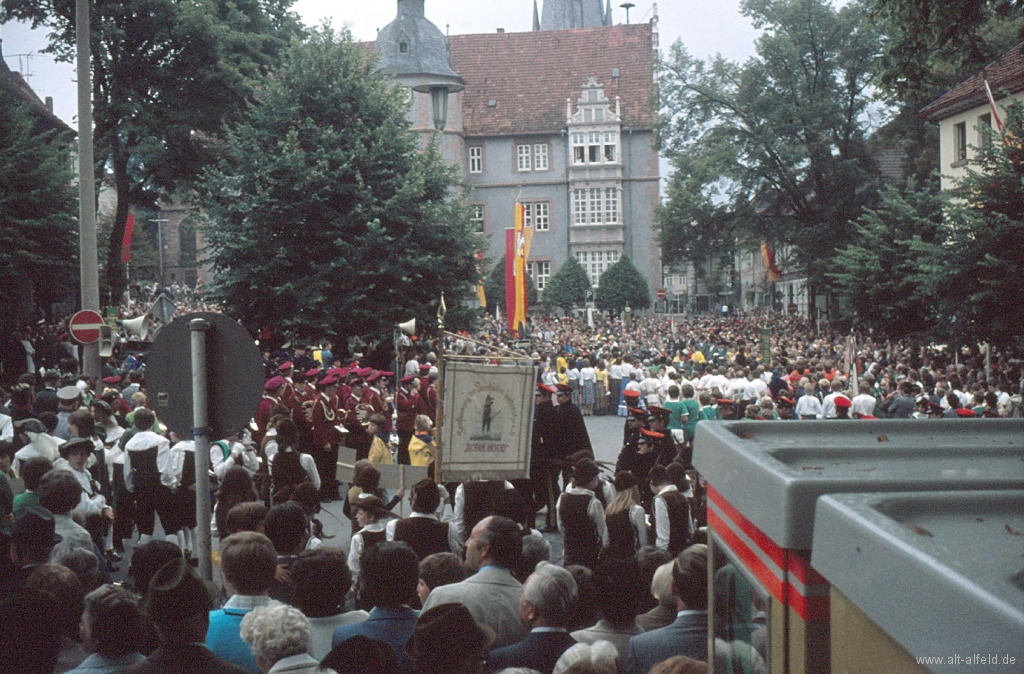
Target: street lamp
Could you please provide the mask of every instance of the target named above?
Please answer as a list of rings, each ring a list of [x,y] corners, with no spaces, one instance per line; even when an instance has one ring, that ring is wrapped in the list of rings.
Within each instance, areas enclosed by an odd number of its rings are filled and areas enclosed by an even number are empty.
[[[378,33],[375,50],[380,59],[382,70],[418,93],[430,94],[434,128],[438,131],[443,131],[447,124],[448,95],[464,90],[466,83],[454,70],[452,66],[448,41],[438,28],[424,16],[424,0],[398,0],[398,13],[396,18]]]

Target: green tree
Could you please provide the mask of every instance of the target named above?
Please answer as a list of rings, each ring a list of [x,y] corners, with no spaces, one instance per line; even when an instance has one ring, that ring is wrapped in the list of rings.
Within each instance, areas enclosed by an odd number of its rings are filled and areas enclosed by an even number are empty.
[[[36,304],[44,308],[64,298],[77,287],[77,199],[72,184],[70,137],[37,123],[29,107],[5,87],[0,86],[0,306],[5,318],[14,318],[26,299],[33,296]],[[0,77],[7,70],[0,64]]]
[[[105,258],[105,282],[111,297],[120,297],[127,279],[119,255],[125,224],[132,207],[154,207],[158,197],[171,194],[210,162],[218,145],[208,141],[219,132],[224,122],[239,118],[254,87],[276,63],[279,51],[301,30],[296,17],[287,10],[293,0],[90,0],[95,153],[98,175],[111,174],[118,198]],[[14,17],[51,28],[49,49],[60,60],[74,62],[76,46],[75,0],[2,0],[1,22]]]
[[[644,310],[649,308],[651,304],[649,289],[644,278],[632,263],[628,256],[622,256],[619,261],[608,267],[600,277],[599,284],[595,294],[595,305],[599,310],[608,311],[615,315],[621,312],[628,306],[635,310]]]
[[[675,170],[669,201],[661,212],[661,238],[669,264],[688,259],[710,244],[678,230],[703,226],[714,236],[766,239],[774,244],[791,244],[797,263],[807,271],[812,284],[827,284],[824,270],[837,245],[845,239],[853,221],[872,197],[872,165],[865,141],[873,60],[878,51],[878,37],[866,20],[860,2],[850,2],[838,10],[825,0],[744,0],[743,11],[763,33],[757,42],[757,56],[741,65],[720,57],[704,61],[691,57],[680,42],[673,45],[660,80],[662,111],[658,137]]]
[[[505,309],[505,262],[503,258],[496,261],[493,267],[484,280],[484,289],[489,312],[493,313],[494,307],[501,307],[503,313]],[[527,269],[527,308],[536,306],[538,302],[538,292],[531,273]]]
[[[988,147],[978,148],[966,176],[956,182],[956,189],[945,192],[944,221],[935,241],[915,240],[911,248],[919,255],[918,272],[910,280],[920,283],[931,299],[933,312],[931,323],[935,336],[957,345],[988,341],[999,346],[1019,343],[1024,332],[1024,313],[1021,309],[1024,292],[1024,141],[1024,107],[1016,103],[1008,109],[1006,124],[1008,144],[1004,145],[997,137]]]
[[[922,244],[935,244],[942,229],[943,205],[935,179],[920,187],[912,177],[903,190],[890,186],[883,190],[879,208],[866,210],[855,225],[854,241],[839,251],[828,274],[832,279],[842,315],[864,327],[873,327],[887,335],[898,338],[927,332],[933,326],[933,302],[926,289],[915,277],[919,274],[920,256],[915,249]]]
[[[478,280],[475,237],[466,205],[452,196],[458,177],[440,155],[435,142],[422,153],[407,120],[407,92],[378,70],[349,34],[319,28],[304,42],[294,44],[284,56],[282,65],[250,107],[247,119],[225,131],[224,158],[198,183],[199,205],[209,216],[204,228],[209,258],[217,272],[213,292],[249,324],[287,330],[300,337],[333,336],[370,336],[388,334],[394,324],[416,316],[423,325],[433,325],[442,291],[449,309],[448,327]]]
[[[587,291],[591,290],[591,283],[587,272],[575,257],[570,256],[556,272],[548,280],[541,300],[544,305],[551,308],[561,308],[567,313],[571,312],[574,308],[585,304]]]

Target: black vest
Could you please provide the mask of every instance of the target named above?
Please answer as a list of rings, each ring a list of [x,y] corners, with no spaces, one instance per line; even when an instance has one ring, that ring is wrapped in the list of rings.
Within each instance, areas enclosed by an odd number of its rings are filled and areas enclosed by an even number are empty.
[[[609,536],[609,546],[604,553],[609,556],[620,558],[632,558],[636,555],[637,537],[630,518],[630,510],[626,509],[605,518]]]
[[[194,451],[184,451],[182,471],[180,485],[182,489],[188,489],[194,487],[195,483],[195,455]]]
[[[274,457],[272,474],[273,490],[276,495],[287,488],[292,488],[300,484],[308,479],[307,475],[300,462],[300,453],[293,451],[280,451]]]
[[[574,494],[566,492],[560,497],[559,514],[564,532],[564,566],[577,564],[593,569],[601,551],[601,542],[595,523],[588,514],[588,507],[594,497],[583,494]]]
[[[688,500],[683,494],[677,491],[671,491],[657,496],[665,501],[669,518],[670,527],[668,548],[668,552],[674,557],[687,547],[690,539],[689,524],[690,509]]]
[[[130,454],[133,492],[138,492],[142,489],[153,489],[160,486],[160,474],[157,468],[157,446],[142,450],[132,450]]]
[[[501,493],[505,488],[504,481],[468,482],[463,483],[464,495],[464,507],[463,512],[464,530],[467,538],[472,530],[479,522],[493,513],[492,503],[495,495]]]
[[[371,547],[386,540],[386,532],[382,530],[378,532],[369,532],[365,531],[361,533],[363,540],[363,550],[364,554]]]
[[[431,518],[421,517],[415,517],[400,520],[396,523],[394,537],[395,541],[405,541],[415,551],[420,561],[429,555],[444,552],[451,552],[449,537],[449,524]]]

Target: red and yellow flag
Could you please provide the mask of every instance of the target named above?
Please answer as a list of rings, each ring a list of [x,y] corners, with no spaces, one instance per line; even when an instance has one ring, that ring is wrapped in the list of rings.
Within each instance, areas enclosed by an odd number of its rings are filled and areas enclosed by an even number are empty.
[[[483,278],[485,273],[484,264],[484,256],[482,251],[478,251],[475,256],[477,260],[478,272],[480,279],[476,287],[477,294],[481,307],[486,309],[487,303],[485,291],[483,283]]]
[[[517,203],[515,207],[515,228],[506,229],[506,307],[510,330],[518,336],[519,324],[525,324],[527,304],[527,280],[526,267],[534,228],[524,226],[525,218],[525,207]]]
[[[761,251],[766,271],[771,282],[776,284],[781,278],[782,274],[781,270],[777,267],[773,250],[771,246],[766,240],[761,243]]]

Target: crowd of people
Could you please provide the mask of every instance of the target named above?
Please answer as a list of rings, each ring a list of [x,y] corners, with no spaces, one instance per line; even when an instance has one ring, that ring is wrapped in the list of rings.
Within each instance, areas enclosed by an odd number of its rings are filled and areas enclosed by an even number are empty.
[[[423,340],[382,371],[362,358],[332,354],[326,341],[267,351],[264,397],[249,427],[235,429],[209,447],[214,497],[213,523],[196,522],[195,444],[164,426],[146,394],[144,359],[128,354],[108,362],[101,382],[78,374],[75,358],[54,351],[0,392],[0,541],[6,550],[0,569],[0,672],[329,672],[454,674],[467,672],[682,673],[707,671],[708,661],[736,655],[716,633],[709,653],[705,485],[691,464],[697,425],[718,419],[779,420],[966,417],[1020,416],[1021,362],[1013,353],[917,347],[872,338],[821,333],[794,317],[695,318],[678,324],[654,317],[591,325],[574,318],[534,318],[529,339],[512,341],[497,323],[462,338]],[[440,484],[434,481],[439,363],[445,352],[497,357],[516,348],[538,363],[530,474],[522,479]],[[615,464],[596,461],[585,419],[590,414],[623,416],[622,444]],[[382,463],[425,467],[429,476],[408,488],[410,516],[393,513],[406,494],[381,488]],[[218,540],[219,587],[202,581],[195,572],[196,531],[210,525]],[[338,498],[351,522],[351,539],[337,542],[324,535],[319,515],[324,505]],[[354,450],[356,461],[348,485],[336,480],[339,448]],[[743,671],[762,671],[767,654],[755,638]],[[130,550],[126,584],[110,583]],[[768,352],[761,350],[763,329],[771,330]],[[561,558],[552,551],[552,535],[561,539]]]

